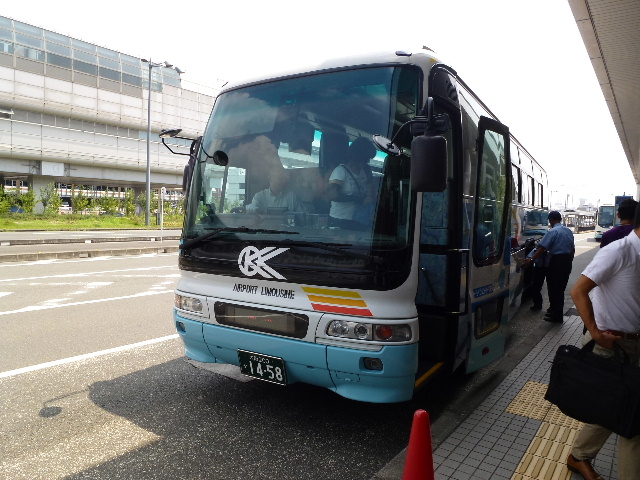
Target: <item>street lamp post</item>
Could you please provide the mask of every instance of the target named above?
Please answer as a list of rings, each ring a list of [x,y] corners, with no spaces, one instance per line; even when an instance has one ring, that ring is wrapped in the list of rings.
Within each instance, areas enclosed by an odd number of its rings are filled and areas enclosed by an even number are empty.
[[[146,226],[150,225],[151,178],[150,173],[150,146],[151,124],[151,96],[152,74],[152,69],[156,67],[173,68],[180,74],[185,72],[166,61],[161,63],[155,63],[150,60],[152,59],[140,59],[144,62],[148,64],[148,103],[147,107],[148,111],[147,122],[146,160],[146,198],[145,221]]]

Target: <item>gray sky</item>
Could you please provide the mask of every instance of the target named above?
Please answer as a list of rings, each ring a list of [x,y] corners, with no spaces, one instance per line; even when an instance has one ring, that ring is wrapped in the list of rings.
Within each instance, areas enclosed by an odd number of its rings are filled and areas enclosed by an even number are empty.
[[[324,0],[316,3],[287,0],[248,0],[228,2],[112,0],[105,2],[33,0],[20,2],[3,2],[1,15],[126,53],[160,62],[166,60],[186,71],[182,79],[211,87],[233,80],[319,63],[327,58],[377,51],[418,51],[424,44],[436,52],[441,60],[451,66],[511,131],[548,172],[553,202],[570,196],[569,207],[583,197],[594,203],[612,203],[614,195],[637,192],[630,168],[574,20],[566,0],[538,0],[532,3],[519,0],[458,0],[436,1]]]

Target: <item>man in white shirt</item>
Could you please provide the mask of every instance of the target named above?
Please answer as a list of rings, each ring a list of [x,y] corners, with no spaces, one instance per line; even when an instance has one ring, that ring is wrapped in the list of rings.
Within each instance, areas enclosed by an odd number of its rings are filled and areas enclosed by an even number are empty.
[[[640,206],[635,210],[634,229],[629,235],[602,248],[587,267],[571,291],[572,298],[587,330],[585,334],[584,344],[592,339],[596,342],[593,352],[604,357],[614,357],[614,343],[627,353],[631,362],[636,365],[640,365]],[[580,474],[587,480],[603,479],[593,468],[591,463],[611,434],[610,430],[597,425],[585,424],[577,435],[566,463],[569,469]],[[618,450],[618,480],[637,480],[640,473],[640,435],[628,439],[620,436]]]
[[[256,213],[268,213],[268,208],[281,208],[288,212],[303,212],[304,208],[300,199],[294,192],[286,190],[287,178],[285,169],[275,169],[269,172],[270,187],[256,193],[251,203],[246,206],[246,211]]]

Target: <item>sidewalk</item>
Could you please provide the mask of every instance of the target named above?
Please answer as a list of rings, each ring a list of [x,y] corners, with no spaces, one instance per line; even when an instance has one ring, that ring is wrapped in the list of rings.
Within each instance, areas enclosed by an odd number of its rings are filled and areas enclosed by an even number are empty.
[[[433,457],[436,480],[473,480],[480,479],[503,480],[583,480],[580,475],[571,473],[566,467],[565,463],[573,441],[580,427],[580,423],[562,414],[555,406],[543,399],[549,380],[551,363],[558,346],[565,344],[581,345],[583,324],[574,307],[565,314],[564,324],[552,326],[532,350],[518,362],[507,376],[491,394],[459,425],[443,439],[433,438],[434,448]],[[607,480],[617,480],[617,435],[613,434],[594,462],[595,469]],[[376,480],[399,480],[402,476],[406,454],[406,449],[375,476]],[[447,419],[438,419],[432,426],[432,432],[442,431],[439,422]]]
[[[11,262],[95,257],[177,252],[180,238],[180,230],[121,230],[53,231],[28,231],[0,232],[0,263]]]

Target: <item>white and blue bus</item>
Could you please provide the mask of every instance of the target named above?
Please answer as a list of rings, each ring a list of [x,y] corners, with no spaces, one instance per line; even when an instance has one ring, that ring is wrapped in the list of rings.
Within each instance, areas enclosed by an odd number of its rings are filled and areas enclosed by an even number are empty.
[[[614,203],[613,205],[608,204],[599,206],[596,213],[594,233],[594,237],[596,241],[600,241],[603,234],[615,226],[620,225],[620,220],[617,215],[618,209],[621,202],[627,199],[633,199],[633,196],[622,195],[620,196],[615,196]]]
[[[188,358],[198,362],[236,365],[242,374],[279,385],[301,382],[327,388],[347,398],[370,402],[396,402],[410,400],[415,390],[437,375],[457,370],[474,371],[501,357],[504,350],[507,323],[518,308],[525,280],[519,262],[547,228],[539,229],[541,215],[548,210],[545,171],[452,70],[430,54],[398,52],[330,61],[311,69],[226,86],[217,98],[204,135],[193,141],[185,174],[186,210],[179,261],[181,276],[176,290],[174,319]],[[333,169],[348,163],[355,140],[372,145],[365,171],[369,200],[342,192],[341,202],[351,203],[350,222],[337,222],[329,191]],[[257,209],[253,196],[270,188],[269,177],[274,170],[285,176],[286,191],[270,195],[292,200]],[[171,150],[171,136],[183,137],[175,130],[163,132],[163,140]],[[527,228],[527,218],[535,219],[536,229]]]

